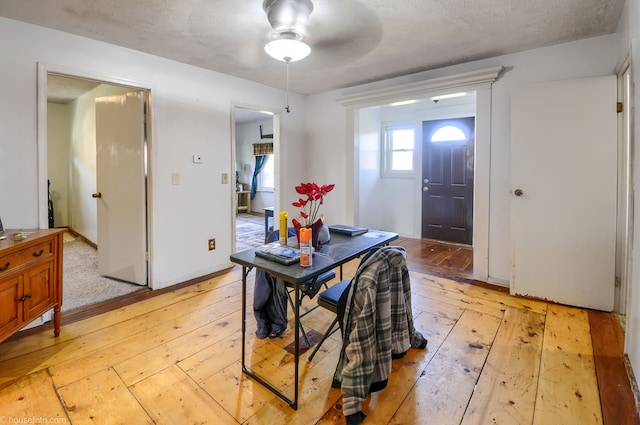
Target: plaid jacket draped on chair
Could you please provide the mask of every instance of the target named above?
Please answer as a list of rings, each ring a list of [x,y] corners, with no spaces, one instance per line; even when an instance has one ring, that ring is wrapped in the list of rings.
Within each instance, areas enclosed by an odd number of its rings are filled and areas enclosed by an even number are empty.
[[[361,411],[361,403],[370,392],[379,391],[386,387],[391,369],[392,359],[402,357],[410,347],[425,348],[427,343],[426,339],[414,329],[411,302],[411,293],[409,273],[406,264],[406,253],[402,247],[389,246],[380,248],[369,254],[362,260],[351,283],[350,287],[339,306],[339,313],[343,344],[333,381],[334,388],[341,388],[343,396],[343,412],[349,424],[361,423],[365,416]]]

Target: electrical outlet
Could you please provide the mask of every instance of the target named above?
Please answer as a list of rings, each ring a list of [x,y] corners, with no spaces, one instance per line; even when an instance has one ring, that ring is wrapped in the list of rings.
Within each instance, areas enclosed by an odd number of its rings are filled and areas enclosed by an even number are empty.
[[[215,250],[215,238],[208,240],[208,249],[211,250]]]

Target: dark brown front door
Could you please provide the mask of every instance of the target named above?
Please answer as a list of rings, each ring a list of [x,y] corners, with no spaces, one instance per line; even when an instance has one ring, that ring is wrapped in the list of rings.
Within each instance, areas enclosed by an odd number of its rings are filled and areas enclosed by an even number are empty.
[[[423,121],[423,130],[422,237],[425,238],[471,245],[473,233],[474,153],[474,117],[465,118]]]

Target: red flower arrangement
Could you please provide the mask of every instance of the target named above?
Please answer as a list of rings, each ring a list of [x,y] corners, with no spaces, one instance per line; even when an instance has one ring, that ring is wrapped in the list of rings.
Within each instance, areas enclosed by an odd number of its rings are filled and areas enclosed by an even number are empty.
[[[318,184],[311,182],[307,183],[302,183],[294,188],[298,194],[306,196],[306,199],[302,198],[291,204],[297,208],[301,208],[300,215],[304,222],[301,227],[309,227],[316,222],[319,209],[323,203],[323,199],[328,193],[334,189],[335,185],[333,184],[319,186]],[[296,218],[294,222],[295,225]]]

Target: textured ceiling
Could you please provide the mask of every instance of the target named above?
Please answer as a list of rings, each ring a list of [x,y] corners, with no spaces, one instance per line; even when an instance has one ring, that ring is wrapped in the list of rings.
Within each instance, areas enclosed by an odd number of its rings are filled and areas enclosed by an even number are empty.
[[[309,18],[305,39],[312,49],[311,56],[290,65],[290,90],[302,94],[312,94],[451,65],[615,32],[625,0],[313,0],[314,9]],[[271,30],[260,0],[0,0],[0,16],[80,35],[284,89],[286,65],[267,56],[263,49]]]

